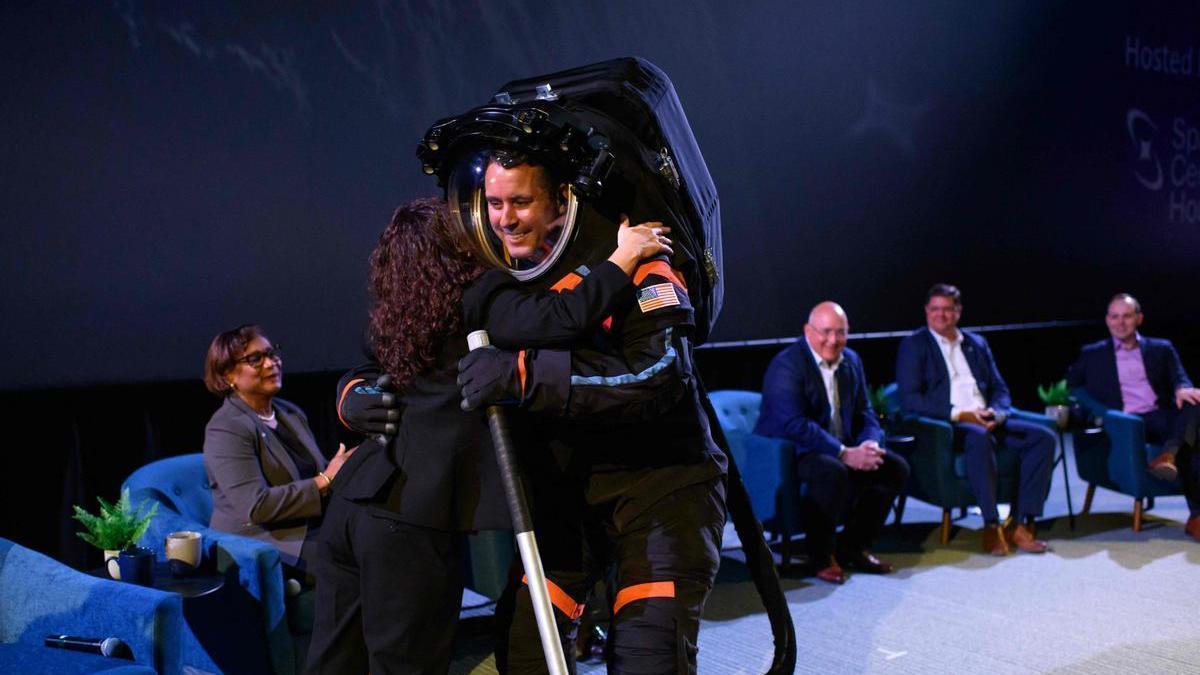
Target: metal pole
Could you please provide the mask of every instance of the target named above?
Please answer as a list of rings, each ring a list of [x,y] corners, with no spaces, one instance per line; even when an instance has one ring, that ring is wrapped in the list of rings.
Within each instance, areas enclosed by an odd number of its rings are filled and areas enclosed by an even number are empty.
[[[531,596],[536,620],[544,654],[550,675],[567,675],[568,671],[547,587],[546,580],[533,529],[532,520],[516,463],[506,419],[501,407],[493,405],[486,410],[500,475],[503,483],[517,543]],[[473,350],[491,345],[486,330],[476,330],[467,335],[469,349]]]

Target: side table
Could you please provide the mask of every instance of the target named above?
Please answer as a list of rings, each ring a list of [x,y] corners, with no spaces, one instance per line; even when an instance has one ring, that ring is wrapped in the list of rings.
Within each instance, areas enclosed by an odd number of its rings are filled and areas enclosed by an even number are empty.
[[[152,588],[175,593],[181,596],[183,614],[187,625],[185,631],[189,632],[204,653],[192,655],[199,663],[193,664],[203,671],[213,666],[205,663],[208,659],[223,673],[262,673],[271,671],[271,664],[266,645],[251,637],[262,633],[263,616],[257,604],[237,582],[236,572],[229,578],[205,566],[190,575],[174,575],[166,562],[156,561]],[[110,578],[105,567],[88,570],[91,575],[103,578]],[[188,665],[188,646],[184,644],[184,662]]]
[[[183,576],[177,576],[172,573],[168,564],[157,560],[154,565],[154,580],[150,587],[160,590],[177,593],[185,600],[184,604],[185,614],[190,601],[220,591],[226,582],[222,575],[200,571],[194,574]],[[106,566],[88,570],[88,574],[101,578],[110,579]]]
[[[1056,425],[1056,430],[1059,452],[1052,465],[1051,472],[1061,463],[1063,471],[1064,486],[1069,518],[1069,526],[1071,531],[1075,531],[1075,517],[1070,489],[1070,478],[1067,464],[1067,460],[1065,444],[1065,429],[1061,426]]]

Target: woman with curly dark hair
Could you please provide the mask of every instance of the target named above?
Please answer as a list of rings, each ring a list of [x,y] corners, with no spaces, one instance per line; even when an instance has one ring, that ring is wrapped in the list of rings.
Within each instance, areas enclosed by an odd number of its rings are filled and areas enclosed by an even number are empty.
[[[457,363],[467,353],[465,326],[482,318],[464,316],[463,295],[469,290],[475,310],[506,316],[546,339],[567,340],[601,323],[613,299],[630,288],[630,275],[639,260],[671,249],[659,223],[620,228],[617,250],[571,293],[533,293],[520,288],[505,271],[484,269],[455,230],[443,201],[422,198],[398,208],[370,258],[370,342],[378,363],[355,369],[339,383],[338,412],[348,427],[373,435],[390,426],[395,438],[375,437],[363,443],[336,479],[316,552],[317,594],[309,673],[396,672],[444,673],[448,670],[462,594],[461,551],[464,532],[510,527],[484,416],[461,410]],[[382,398],[372,384],[386,373],[399,398],[399,419],[389,420],[353,406]]]

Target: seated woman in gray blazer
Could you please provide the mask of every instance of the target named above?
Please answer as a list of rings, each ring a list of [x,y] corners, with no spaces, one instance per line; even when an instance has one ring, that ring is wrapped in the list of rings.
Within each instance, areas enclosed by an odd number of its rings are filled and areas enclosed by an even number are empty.
[[[204,463],[213,499],[211,528],[257,539],[276,546],[284,564],[306,572],[306,541],[320,523],[324,508],[324,498],[334,477],[350,454],[343,445],[327,464],[317,445],[304,412],[296,405],[275,397],[282,384],[282,354],[256,325],[244,325],[216,336],[210,345],[205,362],[205,385],[209,391],[225,400],[206,425],[203,452]]]

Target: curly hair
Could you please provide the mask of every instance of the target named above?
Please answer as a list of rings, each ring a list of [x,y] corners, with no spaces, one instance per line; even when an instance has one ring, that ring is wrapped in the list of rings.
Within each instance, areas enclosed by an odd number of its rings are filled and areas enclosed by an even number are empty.
[[[485,271],[465,241],[465,235],[457,233],[444,201],[423,197],[397,208],[370,258],[370,290],[374,298],[369,317],[369,337],[375,356],[401,391],[418,374],[433,362],[443,340],[460,327],[462,290]]]

